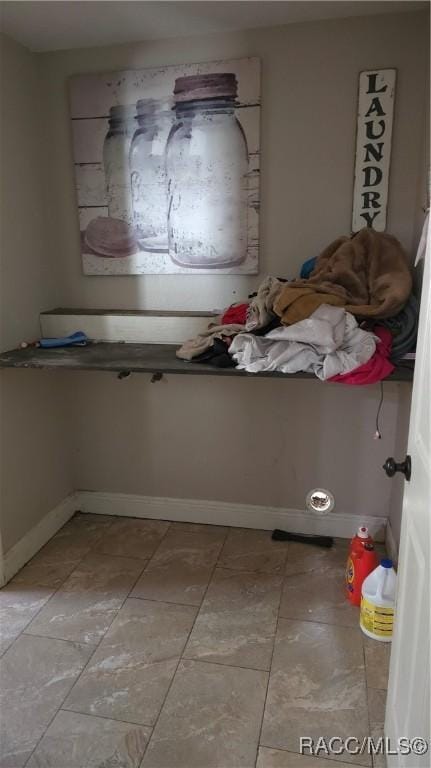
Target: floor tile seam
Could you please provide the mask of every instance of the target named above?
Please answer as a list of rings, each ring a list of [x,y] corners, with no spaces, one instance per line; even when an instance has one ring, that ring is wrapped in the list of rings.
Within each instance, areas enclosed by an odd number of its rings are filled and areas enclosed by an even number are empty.
[[[107,514],[108,517],[112,518],[108,527],[108,529],[111,528],[115,521],[120,521],[125,522],[129,521],[133,521],[142,522],[140,521],[149,522],[154,522],[167,523],[169,528],[173,521],[165,519],[157,518],[150,518],[135,516],[116,514],[111,515]],[[98,516],[99,518],[99,513],[90,513]],[[81,514],[85,515],[88,513],[83,513]],[[105,512],[101,514],[106,514]]]
[[[226,540],[229,534],[227,533],[224,541],[223,542],[223,546],[221,550],[220,549],[220,554],[217,560],[217,565],[218,563],[219,568],[226,568],[233,571],[248,571],[248,568],[243,569],[241,568],[235,568],[227,566],[222,565],[219,561],[222,555],[224,546],[226,544]],[[284,577],[284,571],[286,567],[287,558],[287,554],[286,552],[285,561],[280,568],[279,575]],[[252,568],[249,570],[253,573],[276,573],[276,571],[256,571]],[[244,557],[244,552],[242,555],[238,555],[238,557]],[[255,528],[252,530],[260,530]],[[253,555],[254,553],[250,553]]]
[[[341,629],[359,630],[359,622],[357,628],[356,626],[341,624],[333,622],[325,622],[320,620],[295,617],[281,615],[279,614],[278,618],[288,621],[297,621],[315,624],[319,624],[325,626],[329,626],[343,628]]]
[[[166,529],[163,533],[160,539],[152,553],[144,558],[132,557],[130,559],[145,561],[145,565],[143,569],[144,571],[156,553],[169,531],[171,529],[172,521],[159,521],[162,522],[167,522],[168,524]],[[121,555],[110,553],[99,552],[99,554],[104,554],[115,557],[129,557],[128,555]],[[115,521],[122,520],[126,518],[116,515],[118,516],[113,516],[114,520],[110,527],[111,528]],[[153,520],[153,518],[131,518],[137,520]]]
[[[18,635],[16,635],[10,644],[4,648],[4,650],[0,652],[0,661],[7,652],[12,646],[18,638],[19,637],[23,634],[23,630],[21,630]]]
[[[126,596],[126,600],[138,600],[144,602],[149,602],[159,604],[174,605],[187,608],[192,608],[196,609],[198,614],[201,604],[202,603],[196,604],[178,602],[170,600],[144,597],[130,593]]]
[[[89,649],[97,647],[99,643],[92,643],[77,639],[75,640],[47,635],[43,635],[36,633],[32,633],[24,630],[21,634],[27,637],[35,637],[39,639],[46,640],[50,640],[62,642],[71,644],[76,645],[80,645],[84,647]]]
[[[226,669],[241,669],[250,671],[263,672],[269,676],[270,668],[255,667],[238,664],[228,664],[223,662],[217,661],[210,659],[206,659],[182,655],[181,660],[187,662],[193,662],[205,664],[211,664],[222,667]]]
[[[96,552],[95,548],[100,542],[104,534],[108,530],[114,525],[116,519],[122,519],[118,516],[112,516],[113,519],[109,523],[106,530],[102,533],[100,538],[96,542],[89,546],[87,551],[82,556],[74,565],[72,570],[70,572],[53,591],[49,598],[43,604],[19,633],[8,647],[0,654],[1,659],[7,651],[11,648],[21,635],[25,634],[29,636],[32,634],[26,631],[32,622],[36,619],[39,614],[62,588],[71,575],[88,555]],[[31,562],[32,558],[30,558],[29,562],[24,564],[18,573]],[[170,522],[163,536],[164,537],[169,529],[172,522]],[[53,535],[44,546],[53,540],[56,534]],[[30,587],[35,585],[30,583],[26,586],[25,582],[22,586]],[[35,557],[44,548],[42,547],[33,557]],[[132,590],[136,585],[138,578],[133,585]],[[62,639],[60,638],[50,638],[53,639]],[[82,511],[81,514],[86,515]],[[31,635],[35,637],[39,635]],[[73,641],[66,641],[67,642],[75,642]],[[76,511],[80,513],[80,510]],[[49,589],[51,588],[47,587],[45,588]],[[147,563],[148,565],[149,558]],[[144,566],[144,570],[146,566]]]
[[[365,693],[366,699],[365,703],[367,715],[368,729],[369,734],[371,734],[368,700],[368,694],[366,678],[365,655],[365,650],[363,644],[361,644],[363,649],[364,669],[364,673]],[[262,735],[264,716],[262,720],[262,725],[259,737],[259,747],[262,747],[289,752],[295,754],[301,754],[298,752],[278,746],[275,746],[263,743],[261,739]],[[359,765],[363,768],[370,768],[374,763],[372,756],[371,761],[364,763],[360,763],[357,761],[352,762],[347,759],[343,761],[352,765]],[[268,683],[267,694],[265,701],[265,711],[266,709],[266,704],[272,670],[272,662],[275,650],[275,644],[272,657]],[[334,763],[336,765],[338,761],[329,756],[323,757],[319,755],[314,756],[315,757],[320,759],[334,759]],[[309,621],[309,623],[322,623],[320,622],[313,622]],[[328,625],[331,626],[339,626],[337,625]],[[285,617],[278,617],[282,619]],[[278,621],[277,623],[277,630],[278,628]]]
[[[214,564],[206,586],[204,591],[193,622],[189,633],[186,641],[183,647],[180,657],[180,661],[182,660],[189,641],[192,633],[194,629],[202,608],[211,584],[213,580],[215,572],[217,568],[217,562]]]
[[[169,605],[178,605],[189,608],[197,608],[196,615],[193,621],[184,643],[182,652],[178,656],[178,660],[168,688],[159,709],[157,716],[153,725],[134,721],[118,720],[113,714],[110,717],[99,715],[98,716],[108,720],[113,720],[121,722],[127,722],[131,724],[144,726],[150,728],[153,733],[172,685],[179,666],[182,660],[189,661],[199,662],[199,660],[193,659],[186,659],[183,655],[191,634],[197,617],[199,613],[199,607],[185,604],[169,603]],[[82,671],[74,682],[70,692],[77,683],[79,679],[85,672],[95,654],[96,651],[103,642],[106,636],[106,632],[94,649],[94,651]],[[76,708],[66,707],[62,705],[61,710],[75,712],[78,714],[89,715],[89,712],[83,712]],[[235,667],[269,674],[267,670],[245,667],[240,667],[236,664]],[[212,574],[202,599],[203,602],[212,578]],[[226,665],[218,664],[227,668],[231,668],[235,665]],[[159,601],[152,600],[149,602],[163,603],[168,601]],[[144,601],[146,598],[135,598]],[[213,572],[216,570],[214,565]],[[218,662],[209,662],[213,664]],[[151,735],[147,743],[149,743]],[[144,751],[143,759],[145,755]]]
[[[172,523],[177,521],[169,521],[169,525],[152,554],[147,559],[146,557],[146,562],[144,567],[141,573],[141,577],[145,572],[152,569],[150,567],[152,563],[164,541],[170,529]],[[198,534],[190,534],[193,535],[200,535]]]
[[[148,555],[145,557],[138,557],[134,555],[113,553],[114,552],[107,552],[96,549],[92,551],[92,555],[93,554],[101,556],[134,560],[147,563],[153,555]]]
[[[40,613],[56,595],[61,589],[77,567],[79,566],[82,561],[91,551],[91,546],[86,553],[82,557],[74,566],[72,571],[68,574],[56,589],[31,618],[27,624],[20,631],[9,646],[0,655],[1,659],[7,651],[12,647],[19,637],[24,634],[28,636],[32,634],[26,631]],[[29,585],[23,584],[22,587],[29,587],[35,585],[27,584]],[[50,638],[53,639],[61,639],[59,638]],[[28,564],[26,563],[23,568]],[[50,589],[48,586],[46,589]],[[49,540],[50,542],[53,537]]]
[[[212,663],[231,668],[236,667],[246,669],[251,669],[255,671],[260,671],[269,672],[270,665],[268,669],[260,669],[253,667],[248,667],[236,664],[225,664],[211,660],[206,661],[204,660],[185,656],[186,651],[189,640],[196,623],[200,615],[210,587],[213,582],[215,574],[218,569],[217,561],[216,562],[206,588],[196,615],[191,632],[186,644],[183,649],[182,655],[182,659],[189,661],[203,661],[203,663]],[[271,660],[273,654],[275,638],[278,624],[278,612],[282,596],[282,582],[280,585],[278,605],[274,611],[275,617],[275,630],[273,638],[273,646],[271,656]],[[238,571],[231,569],[224,569],[235,575],[246,573],[249,575],[256,575],[256,572],[251,571],[251,572]],[[273,576],[276,574],[267,574]]]
[[[23,768],[26,768],[29,762],[36,751],[41,742],[54,720],[60,710],[65,702],[72,689],[83,670],[82,671],[73,682],[72,682],[65,695],[62,699],[59,705],[56,709],[48,724],[47,724],[37,742],[31,752],[29,756],[24,764]],[[71,641],[66,641],[60,640],[60,642],[69,642]]]
[[[226,529],[224,533],[220,540],[221,545],[217,556],[216,563],[218,562],[225,546],[230,533],[233,529],[233,527],[226,527]]]
[[[388,680],[387,678],[386,687],[382,687],[368,684],[367,671],[368,668],[366,650],[366,644],[370,639],[361,631],[362,641],[362,645],[364,653],[364,658],[365,670],[367,685],[367,690],[376,690],[385,692],[387,695],[388,687]],[[379,642],[378,640],[374,642]]]
[[[65,577],[57,588],[55,588],[55,592],[59,590],[85,558],[92,552],[94,547],[100,540],[88,546],[88,548],[77,560],[69,574]],[[45,546],[46,546],[55,540],[57,534],[53,534],[45,543],[18,571],[16,575],[9,580],[5,586],[12,583],[14,578],[31,563],[31,561],[41,553]],[[24,582],[18,582],[16,586],[21,586],[29,588],[34,587],[42,589],[51,589],[51,587],[44,585],[36,585],[30,580],[27,584],[25,580]],[[61,527],[57,533],[63,529]],[[111,527],[112,523],[108,526]],[[51,599],[51,595],[49,599]]]
[[[270,662],[263,707],[262,714],[259,731],[256,753],[256,758],[255,763],[257,766],[257,762],[259,753],[259,749],[262,733],[265,715],[268,696],[273,660],[275,652],[275,643],[277,635],[279,623],[279,611],[281,603],[283,592],[283,584],[280,590],[280,596],[276,614],[275,630],[274,634],[271,657]]]
[[[343,761],[340,761],[334,757],[326,755],[325,756],[319,755],[308,755],[314,759],[312,760],[318,760],[327,761],[332,760],[335,767],[341,763],[347,763],[352,766],[358,766],[361,768],[371,768],[370,763],[359,763],[356,759],[354,762],[349,760],[348,757],[343,759]],[[260,743],[259,746],[265,749],[271,749],[277,751],[285,752],[289,754],[297,755],[301,755],[301,753],[285,747],[278,746],[274,746],[266,744]],[[303,755],[306,757],[307,755]]]
[[[249,575],[270,576],[275,577],[279,577],[281,581],[281,589],[283,586],[283,575],[281,572],[271,571],[266,571],[251,569],[239,569],[227,566],[222,565],[217,561],[215,568],[217,570],[224,570],[228,571],[233,574],[241,575],[242,574]]]
[[[228,537],[230,532],[233,530],[233,526],[227,526],[220,543],[220,547],[214,565],[214,570],[216,568],[221,556]],[[211,578],[212,580],[212,576],[211,574]]]
[[[218,536],[211,534],[206,534],[202,535],[202,532],[196,531],[175,531],[175,528],[166,532],[173,535],[176,534],[179,536],[191,537],[192,541],[196,537],[201,537],[206,540],[201,542],[206,545],[216,543],[220,545],[220,549],[222,549],[225,543],[228,533],[223,533]]]
[[[172,528],[172,525],[176,522],[182,522],[180,521],[166,521],[170,523],[169,524],[159,543],[151,556],[150,560],[155,556],[162,543],[165,539],[169,533],[174,532],[175,534],[175,529]],[[223,535],[221,540],[220,553],[222,550],[225,542],[229,531],[227,530]],[[191,536],[198,536],[201,534],[197,531],[182,531],[187,534]],[[209,539],[212,537],[210,535]],[[181,531],[177,532],[181,533]]]
[[[285,578],[287,579],[295,576],[309,574],[325,573],[334,571],[338,571],[343,572],[345,569],[345,559],[347,560],[348,551],[346,554],[346,558],[338,562],[317,564],[305,569],[291,574],[285,572]],[[293,564],[287,559],[286,564],[286,568],[289,564]]]
[[[126,595],[123,600],[102,636],[101,637],[97,644],[92,644],[91,646],[92,652],[84,666],[73,682],[66,695],[63,699],[56,713],[62,708],[69,695],[80,679],[89,666],[91,662],[103,641],[112,624],[117,617],[119,612],[123,606],[128,596]],[[134,583],[134,587],[141,576],[138,575]],[[32,755],[40,742],[40,739],[32,752]],[[46,728],[41,738],[45,735],[47,729]],[[90,644],[82,644],[85,645],[90,648]],[[54,718],[53,717],[49,725],[50,725]]]
[[[171,601],[165,599],[161,600],[157,600],[156,598],[148,598],[143,596],[131,595],[136,585],[136,583],[129,593],[128,597],[146,600],[151,600],[155,602],[164,602],[172,604],[192,607],[196,607],[199,611],[206,593],[208,586],[212,579],[215,570],[217,566],[217,559],[211,567],[211,571],[208,584],[199,603],[194,604]],[[139,578],[144,576],[145,573],[152,573],[151,564],[158,551],[159,546],[152,556],[147,562],[142,571]],[[224,541],[220,544],[220,553],[225,542]],[[225,537],[226,538],[228,534],[226,532]],[[199,534],[191,534],[195,536]],[[202,568],[206,566],[198,566]],[[161,540],[159,547],[162,543]],[[156,568],[158,567],[156,563]]]
[[[210,530],[214,528],[226,528],[226,530],[219,533],[220,539],[223,546],[229,533],[233,528],[233,526],[218,526],[217,524],[203,523],[188,523],[185,521],[174,520],[176,521],[170,521],[171,525],[178,523],[182,525],[200,525],[204,529]],[[193,536],[201,535],[203,532],[207,533],[207,531],[197,531],[181,530],[181,529],[177,532]],[[212,533],[208,534],[208,539],[214,538],[215,540],[216,535]],[[172,529],[174,533],[176,529]]]
[[[73,571],[65,580],[62,584],[56,591],[47,601],[21,632],[20,634],[24,634],[28,636],[34,636],[45,637],[56,640],[63,640],[67,642],[71,642],[80,643],[86,646],[97,648],[99,646],[109,629],[128,597],[129,593],[124,596],[115,596],[116,599],[121,600],[121,605],[117,608],[112,609],[114,613],[114,615],[107,628],[98,642],[94,643],[77,640],[72,641],[65,638],[47,636],[34,634],[27,631],[30,626],[37,617],[40,611],[42,611],[54,597],[56,595],[61,592],[61,590],[67,580],[72,575]],[[133,583],[132,589],[133,590],[143,571],[143,568]],[[78,591],[68,593],[79,597],[82,593]],[[105,595],[111,593],[102,593]],[[83,559],[87,556],[85,555]]]
[[[0,661],[2,660],[5,655],[14,645],[19,638],[24,634],[29,634],[25,632],[25,631],[31,622],[32,622],[33,618],[29,620],[29,621],[25,626],[24,628],[20,630],[18,634],[15,636],[8,646],[4,648],[4,650],[0,652]]]
[[[286,581],[289,579],[297,577],[306,575],[315,574],[318,569],[316,568],[311,568],[305,570],[297,571],[294,573],[289,573],[289,574],[285,572],[283,576],[283,580]],[[286,567],[289,563],[287,560]]]
[[[13,640],[11,644],[0,654],[0,659],[11,648],[19,637],[24,634],[28,636],[42,637],[46,637],[47,639],[62,640],[66,642],[83,642],[81,641],[70,641],[63,638],[57,638],[34,634],[26,631],[39,614],[62,588],[66,582],[86,557],[90,554],[105,554],[111,557],[128,557],[124,555],[114,555],[110,553],[106,553],[98,552],[97,547],[107,530],[111,529],[116,520],[121,520],[123,516],[117,516],[113,515],[112,519],[106,529],[101,535],[100,539],[88,548],[88,549],[74,565],[70,572],[53,591],[49,597],[31,618],[25,626],[20,631]],[[159,543],[151,556],[146,558],[128,558],[134,560],[146,562],[144,567],[128,593],[126,599],[130,596],[137,582],[144,572],[170,529],[173,521],[167,521],[168,525]],[[21,585],[24,587],[30,587],[35,585],[30,583]],[[228,531],[224,535],[223,543],[221,549],[228,534]],[[95,645],[95,644],[86,643],[84,640],[83,645]],[[187,605],[189,604],[174,603],[170,604]],[[49,539],[48,543],[53,540],[54,536]],[[122,604],[118,610],[124,606],[124,600]],[[154,601],[157,602],[170,602],[168,601]],[[100,640],[95,647],[100,644]],[[195,608],[200,606],[191,606]],[[28,562],[31,562],[32,557]],[[50,590],[50,587],[45,588]],[[80,512],[84,515],[86,513]],[[26,563],[23,568],[28,564]]]
[[[215,563],[210,576],[205,590],[202,596],[201,602],[186,638],[179,658],[170,682],[162,702],[160,706],[159,711],[155,720],[152,733],[149,739],[140,763],[139,768],[143,767],[145,756],[149,747],[159,721],[170,691],[173,685],[179,667],[183,659],[183,655],[189,641],[202,605],[207,593],[216,568],[216,563]],[[227,538],[227,531],[225,535]],[[220,550],[221,551],[223,544]]]
[[[367,669],[365,648],[365,644],[362,637],[361,647],[362,647],[364,677],[365,687],[366,706],[368,727],[368,733],[371,738],[371,721],[369,705],[369,690],[367,676]],[[374,754],[371,754],[371,766],[375,766]]]
[[[106,525],[106,528],[101,535],[101,539],[103,537],[104,533],[112,527],[115,521],[116,517],[117,516],[111,515],[113,516],[107,515],[112,518],[109,522],[105,521]],[[97,513],[87,513],[80,511],[82,510],[77,510],[81,515],[86,516],[89,514],[91,514],[95,515]],[[94,524],[101,524],[101,522],[96,520],[93,520]],[[96,516],[99,517],[99,515]]]
[[[87,515],[87,513],[84,513],[77,509],[74,514],[64,525],[59,528],[57,532],[51,536],[41,549],[48,544],[55,540],[58,534],[62,531],[64,527],[70,523],[73,523],[74,516],[78,511],[82,516]],[[99,537],[89,546],[89,550],[90,550],[101,541],[103,537],[106,533],[112,526],[114,522],[115,518],[107,524],[108,525],[103,524],[103,529],[100,533]],[[78,524],[78,529],[74,533],[79,535],[86,534],[88,535],[92,531],[85,530],[85,526],[82,526],[83,530],[79,530],[80,526]],[[92,523],[95,525],[101,525],[101,522],[95,521]],[[74,535],[72,532],[71,537]],[[97,530],[94,532],[97,533]]]
[[[89,554],[94,551],[94,547],[98,544],[106,531],[104,531],[96,542],[88,546],[88,548],[76,562],[71,571],[62,581],[60,585],[56,588],[53,595],[51,595],[47,602],[52,598],[57,591],[59,591],[64,584],[76,569]],[[62,529],[64,526],[61,527],[57,533],[50,537],[46,543],[35,553],[32,558],[28,561],[19,569],[18,574],[39,554],[41,553],[45,546],[54,541],[57,535]],[[36,586],[30,581],[27,585],[25,581],[22,586],[32,587]],[[114,521],[109,523],[108,529],[112,527]],[[39,586],[42,588],[50,589],[50,587]],[[65,525],[66,525],[74,518],[72,517]],[[7,583],[12,583],[13,579],[12,579]],[[76,510],[84,515],[80,510]]]
[[[102,720],[112,721],[125,724],[126,725],[132,725],[140,727],[148,728],[152,731],[154,727],[153,725],[146,723],[137,722],[136,720],[126,720],[112,715],[108,716],[106,715],[89,713],[88,711],[84,711],[76,707],[64,706],[62,705],[56,714],[60,712],[65,712],[82,715],[86,717],[95,718]]]
[[[99,544],[106,533],[112,526],[114,522],[114,518],[106,527],[105,525],[103,529],[100,533],[100,536],[91,544],[90,544],[86,553],[82,557],[77,564],[78,565],[82,560],[84,558]],[[57,533],[50,537],[44,546],[45,546],[55,540],[57,534],[61,532],[61,531],[68,523],[73,521],[73,517],[62,526]],[[82,535],[83,533],[88,534],[92,532],[83,530],[78,532]],[[83,513],[78,510],[83,516],[87,513]],[[68,578],[70,577],[66,577],[66,579]]]

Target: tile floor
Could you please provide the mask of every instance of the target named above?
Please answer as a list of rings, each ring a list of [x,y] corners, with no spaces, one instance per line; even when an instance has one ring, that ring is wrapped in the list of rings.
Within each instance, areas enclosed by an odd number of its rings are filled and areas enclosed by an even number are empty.
[[[373,764],[368,756],[313,757],[299,754],[299,736],[377,737],[382,733],[390,647],[364,638],[358,627],[358,611],[345,601],[342,588],[347,542],[338,541],[332,550],[321,550],[306,545],[271,542],[269,532],[157,521],[77,514],[0,593],[1,639],[0,767],[5,768],[262,768],[325,768]],[[376,768],[384,766],[381,758],[373,758]]]

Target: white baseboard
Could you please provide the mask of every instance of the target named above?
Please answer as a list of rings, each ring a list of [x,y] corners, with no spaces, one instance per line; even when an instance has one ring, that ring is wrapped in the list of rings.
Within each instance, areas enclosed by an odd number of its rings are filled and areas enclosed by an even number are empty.
[[[0,586],[2,586],[10,580],[52,537],[74,514],[79,504],[75,493],[72,493],[50,511],[22,538],[10,549],[4,554],[2,572],[0,576],[2,580]]]
[[[326,535],[342,538],[350,538],[356,531],[359,524],[367,526],[374,539],[380,542],[386,540],[387,553],[397,562],[397,548],[390,525],[384,517],[362,517],[336,512],[325,515],[317,515],[301,510],[216,501],[157,497],[94,491],[78,491],[71,494],[52,510],[5,554],[0,572],[0,587],[8,582],[52,537],[73,515],[77,509],[87,513],[189,522],[269,530],[277,528],[296,533]]]
[[[142,518],[158,519],[270,530],[278,528],[297,533],[325,535],[349,539],[356,531],[359,525],[367,525],[374,540],[384,542],[387,518],[381,517],[366,517],[334,512],[327,515],[317,515],[301,510],[204,500],[155,497],[106,492],[86,491],[77,491],[76,498],[77,508],[83,512]]]
[[[390,558],[394,563],[396,566],[398,562],[398,546],[394,536],[392,528],[389,520],[388,520],[385,533],[385,543],[387,552]]]

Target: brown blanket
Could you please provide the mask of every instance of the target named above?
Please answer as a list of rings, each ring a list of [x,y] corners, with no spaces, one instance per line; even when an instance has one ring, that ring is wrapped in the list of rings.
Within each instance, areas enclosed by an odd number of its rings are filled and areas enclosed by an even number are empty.
[[[312,290],[319,294],[329,294],[340,297],[347,311],[357,316],[365,317],[386,318],[397,314],[407,301],[412,289],[412,280],[404,250],[398,240],[390,235],[365,228],[351,238],[340,237],[328,246],[317,259],[316,265],[308,280],[298,280],[288,283],[277,297],[278,313],[284,324],[283,305],[291,306],[287,296],[283,299],[283,290],[288,291],[302,286]],[[286,318],[288,325],[293,321]],[[296,310],[300,309],[296,301]]]
[[[291,325],[310,317],[321,304],[326,304],[334,306],[344,306],[344,301],[340,296],[329,293],[321,293],[309,286],[298,286],[295,281],[284,286],[275,301],[273,307],[274,312],[280,317],[284,325]]]

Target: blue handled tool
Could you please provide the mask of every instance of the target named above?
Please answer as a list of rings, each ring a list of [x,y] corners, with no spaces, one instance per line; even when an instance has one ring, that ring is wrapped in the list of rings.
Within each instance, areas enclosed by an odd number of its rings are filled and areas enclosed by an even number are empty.
[[[84,332],[76,332],[66,337],[50,338],[44,338],[40,339],[39,344],[40,348],[51,348],[77,345],[84,346],[90,341]]]

